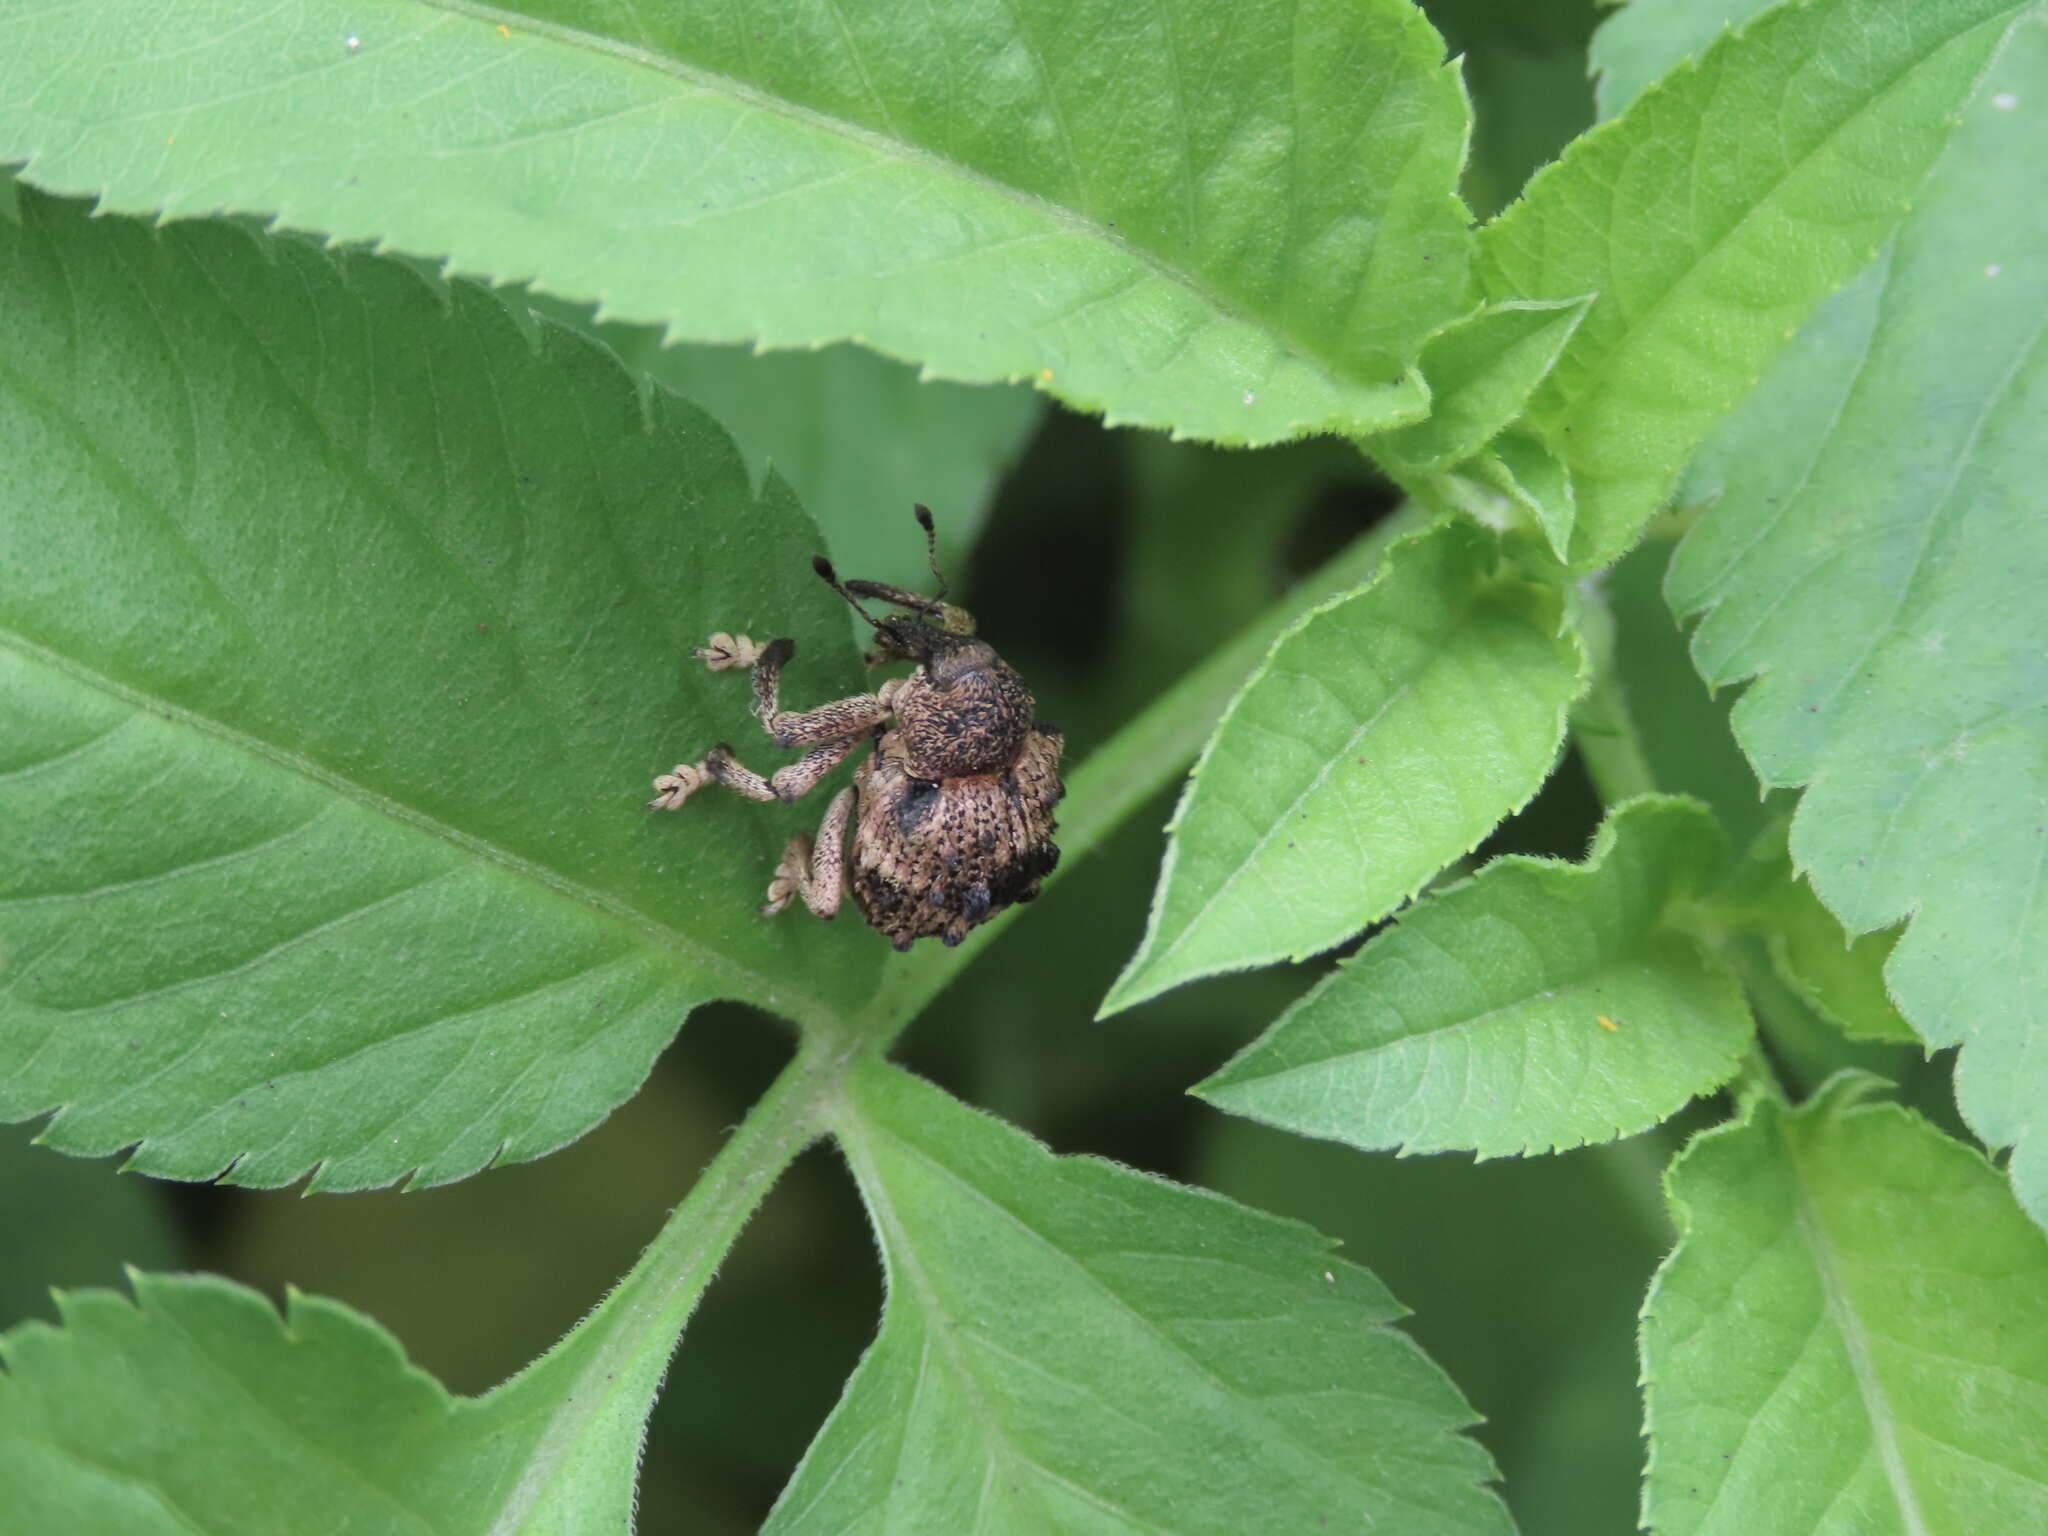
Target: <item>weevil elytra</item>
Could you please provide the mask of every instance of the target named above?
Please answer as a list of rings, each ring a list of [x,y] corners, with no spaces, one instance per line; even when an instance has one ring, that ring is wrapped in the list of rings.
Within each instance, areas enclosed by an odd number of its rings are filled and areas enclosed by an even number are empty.
[[[927,935],[956,946],[970,929],[1012,904],[1031,901],[1058,860],[1053,809],[1065,792],[1058,772],[1064,739],[1037,721],[1034,698],[1022,681],[975,632],[971,615],[946,601],[931,513],[917,506],[937,593],[929,597],[884,583],[839,579],[829,560],[814,557],[815,571],[872,627],[877,641],[869,665],[910,660],[913,671],[875,690],[795,713],[779,706],[780,675],[796,649],[788,637],[759,645],[745,635],[716,634],[693,654],[712,670],[750,668],[756,715],[778,749],[801,748],[803,756],[765,776],[744,767],[725,744],[656,778],[650,809],[675,810],[708,781],[759,801],[796,801],[867,740],[875,748],[827,807],[816,836],[793,836],[770,882],[763,914],[778,914],[798,895],[816,916],[835,917],[848,885],[865,920],[901,950]],[[882,602],[905,611],[876,620],[861,603]]]

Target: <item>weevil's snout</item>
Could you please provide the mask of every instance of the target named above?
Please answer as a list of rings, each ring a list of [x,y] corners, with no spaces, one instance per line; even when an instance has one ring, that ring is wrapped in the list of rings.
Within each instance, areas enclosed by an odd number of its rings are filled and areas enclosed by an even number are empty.
[[[944,647],[948,638],[945,632],[918,619],[896,617],[879,621],[875,627],[876,650],[872,655],[876,665],[897,661],[928,662],[936,652]]]

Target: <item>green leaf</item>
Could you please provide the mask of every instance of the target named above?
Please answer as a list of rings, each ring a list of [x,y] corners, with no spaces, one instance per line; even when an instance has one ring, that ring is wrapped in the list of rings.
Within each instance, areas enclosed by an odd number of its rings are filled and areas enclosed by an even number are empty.
[[[753,353],[744,348],[663,344],[658,327],[595,324],[577,307],[541,300],[534,307],[598,333],[628,365],[710,413],[734,437],[758,488],[772,473],[785,480],[822,530],[841,570],[865,579],[929,589],[924,537],[909,518],[913,504],[927,503],[936,514],[942,565],[949,575],[963,570],[1003,473],[1012,465],[1042,413],[1043,398],[1023,387],[972,387],[921,378],[916,370],[855,346],[839,345],[812,352]]]
[[[1348,1257],[1371,1268],[1397,1295],[1417,1298],[1421,1308],[1402,1327],[1447,1371],[1486,1421],[1476,1433],[1500,1466],[1503,1495],[1523,1536],[1596,1536],[1634,1530],[1644,1468],[1635,1320],[1646,1285],[1673,1241],[1658,1184],[1677,1130],[1671,1124],[1643,1136],[1543,1158],[1383,1157],[1284,1133],[1244,1120],[1208,1116],[1197,1141],[1196,1177],[1233,1199],[1300,1220],[1340,1240]]]
[[[1393,548],[1376,581],[1311,613],[1285,633],[1228,709],[1197,765],[1178,809],[1145,941],[1103,1005],[1110,1014],[1196,977],[1318,953],[1391,910],[1533,794],[1554,761],[1567,707],[1581,685],[1583,656],[1564,619],[1557,588],[1523,581],[1502,565],[1496,541],[1471,525],[1452,521]]]
[[[623,1416],[605,1420],[566,1473],[548,1459],[550,1438],[570,1404],[513,1388],[479,1399],[455,1397],[407,1360],[388,1332],[338,1302],[288,1291],[282,1318],[257,1292],[216,1277],[130,1275],[135,1300],[99,1290],[59,1294],[62,1328],[33,1321],[0,1339],[0,1483],[8,1489],[7,1526],[15,1530],[270,1536],[273,1532],[556,1533],[617,1532],[628,1528],[640,1424],[667,1353],[663,1348]]]
[[[820,1106],[841,1091],[847,1053],[807,1043],[708,1165],[682,1205],[622,1282],[543,1358],[479,1398],[455,1397],[406,1360],[389,1333],[344,1305],[288,1290],[283,1318],[256,1292],[216,1277],[130,1275],[135,1301],[104,1290],[58,1296],[63,1327],[31,1322],[0,1338],[0,1482],[23,1531],[294,1533],[389,1531],[450,1536],[575,1536],[628,1529],[645,1421],[683,1325],[762,1193],[821,1129]]]
[[[1671,1169],[1667,1188],[1683,1237],[1651,1289],[1642,1328],[1650,1456],[1644,1521],[1663,1536],[1812,1536],[1816,1533],[2014,1533],[2048,1528],[2048,1242],[2014,1205],[2003,1182],[1982,1157],[1898,1106],[1855,1102],[1873,1079],[1846,1074],[1796,1112],[1762,1100],[1746,1120],[1702,1135]]]
[[[1539,436],[1525,430],[1511,429],[1501,434],[1488,453],[1480,456],[1468,466],[1477,477],[1501,490],[1535,522],[1552,554],[1561,561],[1568,559],[1570,540],[1577,516],[1576,497],[1569,469]]]
[[[1510,1530],[1504,1510],[1479,1483],[1491,1470],[1479,1447],[1453,1432],[1472,1418],[1449,1381],[1391,1323],[1402,1311],[1371,1275],[1332,1256],[1332,1244],[1307,1228],[1090,1158],[1056,1157],[1024,1135],[881,1063],[857,1072],[836,1127],[880,1236],[890,1286],[881,1332],[768,1523],[770,1533],[884,1531],[1278,1533],[1335,1525],[1425,1536]]]
[[[466,285],[441,294],[397,265],[189,222],[157,232],[28,196],[21,227],[0,223],[0,302],[15,340],[0,363],[0,440],[8,443],[9,510],[0,525],[0,778],[0,1118],[60,1108],[45,1139],[164,1175],[280,1185],[315,1169],[316,1188],[443,1181],[572,1140],[635,1089],[694,1002],[729,995],[815,1022],[871,992],[883,947],[857,925],[760,920],[759,893],[784,840],[819,813],[708,795],[657,821],[642,810],[650,775],[751,728],[744,680],[708,674],[686,654],[714,628],[796,635],[798,698],[847,692],[857,676],[840,606],[806,568],[817,534],[781,490],[756,501],[731,443],[708,418],[661,392],[646,403],[607,352],[554,326],[525,333],[501,301]]]
[[[1482,278],[1490,299],[1563,299],[1594,291],[1599,296],[1530,406],[1529,419],[1569,466],[1578,497],[1573,562],[1601,566],[1623,551],[1669,492],[1690,453],[1749,390],[1777,350],[1819,302],[1866,263],[1897,224],[1969,92],[2020,6],[2009,0],[1816,0],[1776,8],[1639,97],[1623,116],[1592,131],[1532,182],[1524,198],[1480,233]]]
[[[1795,883],[1771,941],[1772,958],[1782,977],[1812,1008],[1853,1037],[1918,1044],[1920,1039],[1889,998],[1882,974],[1900,935],[1893,929],[1850,937],[1803,880]]]
[[[1827,309],[1695,465],[1687,495],[1713,505],[1678,552],[1667,591],[1678,611],[1710,610],[1694,636],[1695,661],[1713,685],[1755,677],[1733,715],[1738,737],[1766,785],[1806,785],[1790,836],[1793,861],[1850,934],[1911,922],[1885,969],[1890,995],[1931,1046],[1962,1045],[1956,1088],[1965,1118],[1989,1146],[2016,1146],[2009,1171],[2023,1205],[2048,1223],[2048,914],[2039,873],[2048,854],[2048,652],[2039,615],[2048,562],[2038,511],[2040,467],[2048,438],[2048,243],[2033,152],[2048,103],[2048,24],[2038,14],[2016,32],[1891,254]]]
[[[1514,421],[1583,319],[1589,299],[1558,303],[1513,301],[1487,306],[1449,326],[1426,343],[1419,366],[1432,393],[1431,414],[1423,422],[1374,437],[1365,446],[1406,475],[1450,467],[1476,454]]]
[[[1787,987],[1823,1018],[1853,1037],[1918,1044],[1919,1038],[1891,1001],[1882,973],[1899,937],[1897,929],[1851,936],[1792,867],[1787,843],[1790,817],[1781,817],[1765,829],[1748,851],[1716,905],[1725,905],[1730,924],[1752,928],[1764,934],[1774,969]]]
[[[1470,879],[1424,899],[1342,964],[1260,1038],[1193,1091],[1219,1108],[1305,1134],[1369,1149],[1394,1148],[1408,1154],[1465,1148],[1486,1157],[1558,1150],[1640,1132],[1733,1076],[1752,1032],[1736,980],[1704,954],[1673,911],[1712,881],[1727,857],[1718,828],[1702,806],[1675,798],[1645,798],[1619,808],[1603,825],[1584,866],[1520,856],[1495,860]]]
[[[383,0],[315,0],[258,14],[226,0],[189,0],[169,15],[131,0],[88,0],[83,10],[17,17],[0,61],[0,158],[27,161],[26,178],[53,190],[96,193],[114,210],[275,214],[290,225],[449,259],[455,268],[603,304],[610,317],[667,324],[673,338],[803,348],[851,338],[959,381],[1028,378],[1074,406],[1232,444],[1384,428],[1420,416],[1427,397],[1408,369],[1426,336],[1468,306],[1468,220],[1455,194],[1470,113],[1437,34],[1406,0],[1168,1],[1135,19],[1112,0],[1028,0],[997,13],[884,4],[726,6],[702,0],[648,8],[572,0],[502,10]]]
[[[505,1425],[485,1425],[403,1357],[390,1335],[340,1304],[291,1292],[283,1319],[255,1292],[213,1277],[134,1275],[135,1300],[98,1290],[60,1296],[63,1328],[33,1322],[0,1339],[0,1484],[8,1488],[8,1522],[17,1530],[120,1532],[125,1536],[377,1530],[416,1533],[485,1529],[476,1512],[499,1499],[516,1476],[521,1448],[503,1441]]]
[[[1595,98],[1600,120],[1615,117],[1647,88],[1687,58],[1701,55],[1727,30],[1746,23],[1774,0],[1630,0],[1610,13],[1595,32],[1589,51],[1589,67],[1595,79]]]

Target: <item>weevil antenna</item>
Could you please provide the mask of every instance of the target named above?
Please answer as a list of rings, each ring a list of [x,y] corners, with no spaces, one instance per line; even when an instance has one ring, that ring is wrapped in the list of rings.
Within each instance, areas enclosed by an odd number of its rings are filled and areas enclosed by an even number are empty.
[[[881,623],[870,615],[840,581],[831,562],[822,555],[815,555],[812,561],[814,572],[851,606],[858,615],[872,627],[879,629]]]
[[[938,586],[934,601],[943,601],[948,591],[948,584],[938,565],[936,554],[936,532],[933,516],[928,507],[918,503],[914,507],[914,516],[926,533],[927,541],[928,566]]]

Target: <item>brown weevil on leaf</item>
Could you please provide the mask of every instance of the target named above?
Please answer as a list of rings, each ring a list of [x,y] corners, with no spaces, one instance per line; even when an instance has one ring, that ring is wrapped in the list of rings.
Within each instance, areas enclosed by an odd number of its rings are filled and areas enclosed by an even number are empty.
[[[816,836],[793,836],[769,885],[764,914],[778,914],[796,894],[821,918],[836,916],[847,882],[866,920],[902,951],[926,935],[956,946],[970,929],[1013,903],[1031,901],[1058,860],[1053,809],[1065,791],[1058,773],[1063,737],[1036,722],[1034,698],[1020,679],[974,631],[971,615],[946,603],[931,513],[916,507],[938,593],[931,598],[876,581],[840,581],[824,556],[812,561],[819,575],[874,629],[877,643],[868,664],[912,660],[914,671],[875,690],[797,713],[779,708],[779,675],[795,651],[788,637],[758,645],[748,637],[718,633],[693,653],[712,670],[750,667],[756,713],[777,748],[803,748],[803,756],[765,777],[743,766],[723,744],[655,779],[651,809],[674,810],[708,780],[761,802],[797,800],[867,739],[875,748],[827,808]],[[877,621],[861,605],[864,598],[906,611]]]

